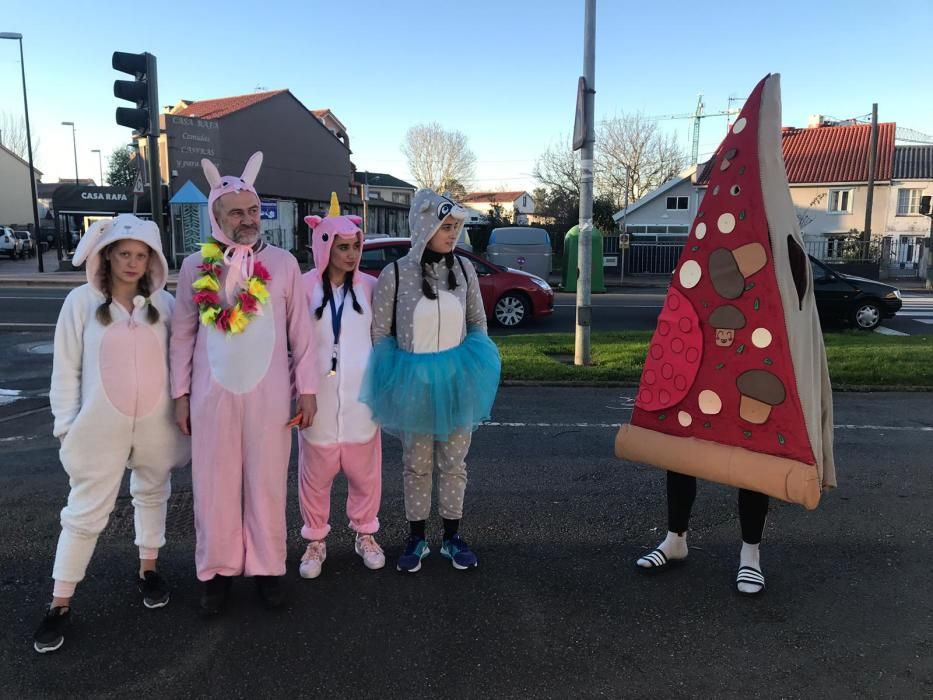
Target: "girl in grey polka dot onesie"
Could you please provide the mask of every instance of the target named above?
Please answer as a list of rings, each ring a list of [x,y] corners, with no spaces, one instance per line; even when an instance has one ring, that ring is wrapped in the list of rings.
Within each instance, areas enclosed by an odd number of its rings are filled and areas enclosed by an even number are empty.
[[[473,431],[489,416],[498,385],[501,365],[497,348],[488,338],[485,314],[476,273],[471,263],[453,254],[467,212],[462,206],[426,188],[415,193],[409,215],[412,240],[410,253],[382,270],[373,298],[373,350],[361,398],[371,408],[375,420],[402,440],[405,510],[412,531],[397,565],[398,571],[417,572],[430,551],[425,538],[425,522],[430,514],[434,470],[438,471],[437,484],[438,510],[445,526],[441,554],[460,570],[476,567],[477,559],[458,532],[467,478],[465,461]]]

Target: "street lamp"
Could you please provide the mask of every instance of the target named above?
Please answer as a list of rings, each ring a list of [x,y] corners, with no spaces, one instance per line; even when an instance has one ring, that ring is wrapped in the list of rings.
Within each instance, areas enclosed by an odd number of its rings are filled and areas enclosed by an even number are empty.
[[[76,149],[76,143],[75,124],[70,121],[64,121],[60,124],[67,126],[71,126],[73,134],[74,161],[75,167],[75,186],[79,185],[78,166],[77,156]]]
[[[36,239],[36,246],[39,272],[44,272],[44,265],[41,244],[39,240],[40,228],[39,224],[38,203],[35,171],[33,159],[26,87],[25,70],[23,56],[22,34],[10,32],[1,32],[0,39],[9,39],[18,41],[20,53],[24,104],[24,116],[26,125],[28,158],[30,173],[30,178],[34,224],[34,232]]]
[[[100,186],[104,186],[104,182],[102,170],[102,164],[101,149],[92,149],[91,152],[93,153],[97,153],[99,162]]]

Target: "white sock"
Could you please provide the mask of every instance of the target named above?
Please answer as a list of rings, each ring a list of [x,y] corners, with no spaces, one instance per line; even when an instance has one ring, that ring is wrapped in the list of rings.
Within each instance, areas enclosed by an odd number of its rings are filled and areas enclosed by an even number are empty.
[[[657,546],[664,554],[668,560],[675,560],[687,558],[688,550],[686,539],[686,532],[678,534],[674,532],[668,531],[664,540]],[[657,565],[646,557],[640,557],[635,564],[644,568],[651,568]]]
[[[749,566],[761,572],[760,559],[760,544],[750,544],[743,541],[740,556],[740,567]],[[739,591],[745,593],[757,593],[764,587],[753,583],[740,582],[736,584]]]

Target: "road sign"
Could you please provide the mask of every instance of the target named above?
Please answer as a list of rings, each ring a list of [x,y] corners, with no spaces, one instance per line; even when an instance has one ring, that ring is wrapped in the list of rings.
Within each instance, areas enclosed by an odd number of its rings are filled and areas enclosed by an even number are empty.
[[[137,171],[137,173],[133,187],[133,194],[136,195],[140,195],[140,196],[145,194],[145,188],[142,169]]]
[[[277,220],[277,201],[261,201],[261,220]]]

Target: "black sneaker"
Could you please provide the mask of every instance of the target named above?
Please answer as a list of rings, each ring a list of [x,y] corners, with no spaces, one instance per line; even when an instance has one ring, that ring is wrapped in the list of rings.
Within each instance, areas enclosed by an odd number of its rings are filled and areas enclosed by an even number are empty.
[[[281,583],[283,577],[275,576],[254,576],[254,578],[258,593],[265,607],[271,610],[279,607],[285,602],[285,595]]]
[[[143,596],[143,603],[146,608],[153,609],[164,607],[169,603],[170,595],[167,584],[164,578],[154,571],[145,571],[143,579],[138,579],[138,587]]]
[[[57,651],[64,644],[64,631],[70,620],[70,608],[54,607],[49,609],[34,635],[34,649],[40,653],[47,653]]]
[[[203,584],[203,589],[200,601],[200,608],[202,613],[207,616],[212,616],[220,614],[225,607],[229,591],[232,581],[230,577],[218,574]]]

